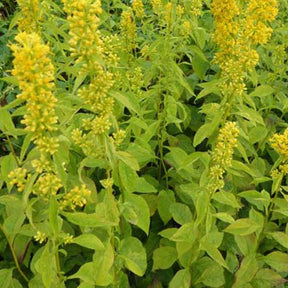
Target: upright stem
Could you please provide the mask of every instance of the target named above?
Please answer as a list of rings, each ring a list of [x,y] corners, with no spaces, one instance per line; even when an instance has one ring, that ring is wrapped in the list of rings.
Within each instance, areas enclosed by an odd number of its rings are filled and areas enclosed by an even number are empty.
[[[20,167],[20,163],[15,151],[13,146],[10,140],[10,139],[9,135],[6,135],[9,147],[12,153],[13,157],[14,157],[18,167]]]
[[[12,244],[10,241],[8,236],[3,226],[0,223],[0,229],[4,235],[7,240],[11,253],[13,257],[13,258],[16,268],[20,274],[28,284],[29,280],[28,278],[22,270],[20,266],[16,255]]]

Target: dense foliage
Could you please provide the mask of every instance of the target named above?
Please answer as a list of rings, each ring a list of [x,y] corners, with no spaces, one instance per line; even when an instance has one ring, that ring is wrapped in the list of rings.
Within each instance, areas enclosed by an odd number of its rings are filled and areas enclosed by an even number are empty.
[[[288,2],[284,0],[126,0],[16,0],[5,0],[0,6],[0,104],[0,287],[61,288],[124,287],[155,287],[184,288],[195,287],[258,288],[287,287],[288,273],[288,124],[287,50],[288,42]]]

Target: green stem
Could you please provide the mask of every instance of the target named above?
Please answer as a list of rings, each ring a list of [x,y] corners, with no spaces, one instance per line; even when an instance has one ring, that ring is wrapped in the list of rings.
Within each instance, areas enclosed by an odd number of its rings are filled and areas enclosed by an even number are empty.
[[[61,282],[63,280],[63,276],[61,272],[61,268],[59,255],[58,246],[55,241],[55,237],[53,241],[52,239],[54,253],[55,257],[56,266],[57,272],[57,274]]]
[[[13,258],[16,268],[20,274],[28,284],[29,280],[28,278],[22,270],[20,266],[16,255],[13,247],[12,244],[9,239],[8,235],[5,231],[3,226],[0,223],[0,229],[4,235],[7,240],[11,253],[13,257]]]
[[[18,158],[15,151],[13,146],[10,140],[9,135],[6,135],[9,147],[12,153],[13,157],[14,157],[18,167],[19,167],[21,166]]]

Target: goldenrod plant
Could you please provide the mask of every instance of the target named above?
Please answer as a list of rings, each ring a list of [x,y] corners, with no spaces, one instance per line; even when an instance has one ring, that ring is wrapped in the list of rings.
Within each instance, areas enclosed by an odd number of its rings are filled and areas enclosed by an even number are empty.
[[[4,35],[0,42],[0,88],[0,287],[58,288],[135,287],[202,288],[206,287],[259,288],[287,287],[288,277],[287,177],[288,173],[287,30],[287,0],[207,0],[203,1],[193,0],[19,0],[14,3],[5,0],[5,5],[0,5],[0,32]]]

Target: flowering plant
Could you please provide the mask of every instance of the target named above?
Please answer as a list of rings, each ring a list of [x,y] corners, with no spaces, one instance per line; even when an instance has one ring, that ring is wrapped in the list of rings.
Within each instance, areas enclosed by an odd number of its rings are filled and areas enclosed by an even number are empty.
[[[1,77],[0,140],[0,282],[3,287],[81,287],[144,287],[194,288],[209,287],[260,288],[285,287],[288,277],[287,177],[288,173],[287,87],[287,0],[212,0],[135,0],[131,1],[109,0],[17,0],[17,7],[0,8],[3,19],[4,43],[8,55],[0,59]]]

